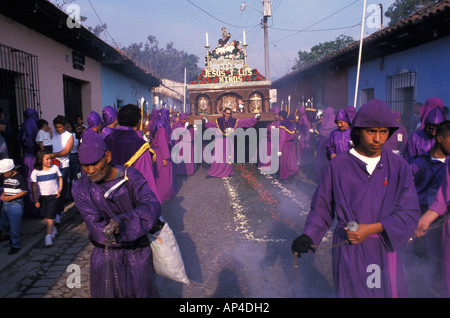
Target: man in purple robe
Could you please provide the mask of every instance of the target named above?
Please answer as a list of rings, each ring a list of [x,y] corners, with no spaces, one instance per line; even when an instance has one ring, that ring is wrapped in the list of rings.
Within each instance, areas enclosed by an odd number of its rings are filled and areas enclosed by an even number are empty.
[[[79,180],[75,182],[72,191],[75,204],[82,216],[88,230],[90,239],[95,247],[92,253],[90,263],[90,290],[92,298],[118,297],[129,298],[134,297],[139,298],[158,297],[154,276],[152,252],[146,235],[157,221],[161,214],[161,207],[154,194],[148,186],[146,180],[139,171],[133,168],[111,164],[111,153],[107,148],[100,134],[90,134],[79,147],[79,161],[84,172]]]
[[[213,158],[210,169],[208,173],[209,176],[214,177],[222,178],[234,175],[234,148],[233,135],[237,128],[246,128],[254,126],[260,118],[260,114],[256,114],[255,117],[240,119],[233,118],[231,109],[227,107],[223,111],[223,116],[216,119],[216,122],[207,122],[206,118],[202,118],[205,123],[205,128],[207,129],[211,128],[216,129],[214,145]],[[243,149],[239,149],[239,151],[244,151]]]
[[[88,126],[86,130],[85,129],[81,135],[81,143],[83,139],[83,136],[87,133],[92,133],[90,132],[99,133],[103,122],[101,116],[95,111],[91,111],[87,119]]]
[[[419,236],[413,241],[415,254],[418,257],[426,264],[420,264],[420,269],[421,273],[420,277],[413,278],[415,283],[420,285],[420,289],[428,292],[437,285],[438,287],[442,276],[443,265],[442,258],[443,244],[449,244],[439,224],[443,219],[441,215],[434,212],[429,212],[428,208],[432,205],[437,193],[441,191],[441,186],[445,180],[448,169],[448,162],[450,158],[450,121],[444,121],[438,125],[434,145],[430,151],[416,158],[411,165],[421,208],[423,215],[419,222],[418,228],[427,234],[424,236]],[[442,297],[449,297],[448,290],[449,285],[443,287]],[[448,269],[444,276],[448,283]],[[432,231],[428,231],[430,225],[435,227]],[[424,228],[424,221],[431,222]],[[442,191],[439,196],[442,200]],[[432,220],[427,217],[433,216]]]
[[[101,127],[101,136],[104,138],[111,133],[114,128],[117,127],[118,123],[117,117],[118,113],[116,109],[111,106],[107,106],[103,108],[102,113],[103,124]]]
[[[434,144],[435,140],[434,138],[436,130],[438,124],[446,119],[445,115],[440,107],[434,107],[428,114],[424,122],[426,128],[412,132],[407,142],[406,148],[403,156],[408,163],[411,163],[415,158],[424,153],[430,150]]]
[[[281,111],[279,114],[280,123],[279,126],[279,155],[280,159],[279,164],[279,179],[283,180],[296,175],[299,169],[297,162],[297,156],[294,141],[295,143],[295,134],[296,130],[295,119],[295,115],[292,114],[288,115],[286,111]]]
[[[437,107],[441,108],[442,112],[443,111],[445,106],[443,101],[441,98],[437,97],[429,97],[425,102],[420,108],[419,111],[421,123],[420,130],[424,129],[426,124],[425,121],[430,111]]]
[[[311,124],[307,117],[305,108],[302,106],[297,108],[296,115],[296,139],[295,141],[296,145],[297,159],[299,164],[303,162],[307,162],[312,159],[310,156],[311,152],[310,145],[310,135],[309,131],[311,128]]]
[[[338,128],[331,132],[328,138],[326,146],[327,150],[327,159],[330,160],[342,152],[346,152],[350,149],[352,144],[350,136],[350,127],[351,121],[347,114],[345,109],[340,109],[337,113],[335,119],[335,123]]]
[[[31,182],[29,178],[33,170],[36,159],[36,154],[39,149],[39,145],[35,142],[36,136],[39,130],[37,123],[39,119],[39,115],[37,111],[31,108],[23,111],[24,121],[18,135],[18,140],[23,152],[23,161],[21,175],[27,180],[27,184],[30,194],[32,191]],[[24,213],[27,216],[38,216],[39,212],[31,202],[33,202],[32,194],[25,197],[24,202],[25,206]]]
[[[180,150],[177,154],[175,154],[179,162],[180,163],[173,162],[173,167],[175,174],[182,175],[193,175],[196,170],[196,164],[194,161],[194,128],[189,126],[189,124],[187,121],[187,114],[184,113],[179,115],[179,121],[172,124],[172,132],[179,128],[178,133],[179,139],[175,141],[175,145],[178,145]],[[185,155],[184,150],[186,149],[190,149],[190,156],[188,150]]]
[[[398,127],[391,111],[383,101],[375,99],[363,104],[356,114],[352,124],[351,136],[356,147],[347,152],[335,157],[328,165],[322,179],[312,198],[311,209],[306,220],[303,234],[292,242],[292,251],[298,254],[316,250],[325,233],[331,226],[336,216],[337,222],[334,232],[332,255],[333,259],[333,273],[336,292],[339,297],[406,297],[406,286],[401,261],[397,251],[414,233],[420,213],[418,200],[409,166],[403,158],[383,149],[383,145]],[[351,221],[357,222],[360,226],[355,230],[347,224]]]
[[[170,200],[174,198],[178,190],[176,178],[174,173],[172,160],[171,157],[171,152],[174,142],[171,138],[172,132],[170,122],[170,111],[166,108],[162,108],[150,132],[151,136],[151,145],[156,154],[156,158],[155,181],[162,200]]]
[[[128,104],[122,107],[118,113],[118,126],[104,139],[106,144],[112,155],[112,164],[117,164],[127,166],[132,166],[141,172],[147,181],[150,188],[160,203],[162,203],[161,197],[156,184],[153,164],[155,160],[155,153],[148,143],[138,135],[137,131],[140,127],[141,115],[141,111],[137,105]]]
[[[274,121],[268,125],[267,126],[267,134],[266,149],[267,149],[264,155],[265,155],[263,162],[259,159],[257,164],[259,169],[262,174],[270,173],[274,173],[271,168],[270,170],[271,164],[271,159],[272,135],[272,129],[278,129],[280,124],[279,113],[278,107],[276,105],[275,107],[270,110],[275,114],[275,116]]]
[[[398,112],[394,112],[394,116],[399,126],[399,128],[388,140],[384,146],[385,149],[393,152],[397,154],[402,155],[405,151],[408,139],[408,135],[406,127],[401,123],[401,114]]]
[[[323,173],[328,163],[326,152],[326,146],[328,138],[332,131],[336,129],[334,109],[332,107],[328,107],[324,110],[323,119],[319,133],[317,136],[316,145],[316,165],[315,169],[316,175],[317,180],[320,180]]]

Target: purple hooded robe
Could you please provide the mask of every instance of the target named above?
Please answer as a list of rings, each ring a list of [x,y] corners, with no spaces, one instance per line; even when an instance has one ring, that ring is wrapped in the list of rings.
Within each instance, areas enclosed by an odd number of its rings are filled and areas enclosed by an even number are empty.
[[[310,136],[309,131],[311,127],[311,124],[307,118],[306,111],[304,107],[300,107],[296,110],[299,117],[298,123],[297,121],[296,125],[297,137],[295,141],[296,144],[297,160],[301,162],[306,162],[312,159],[309,157],[310,151]]]
[[[29,190],[29,194],[24,202],[25,206],[24,213],[32,215],[38,215],[39,212],[31,202],[33,202],[32,191],[30,176],[33,170],[36,159],[36,154],[39,149],[38,145],[35,141],[39,129],[36,122],[40,119],[37,111],[31,108],[23,111],[24,120],[23,124],[18,134],[18,139],[23,151],[23,163],[21,168],[22,174],[27,181],[27,185]]]
[[[129,298],[134,297],[139,298],[158,297],[155,281],[152,254],[150,246],[133,249],[127,248],[116,248],[108,251],[108,259],[104,248],[98,247],[100,245],[110,245],[102,231],[112,218],[120,224],[120,233],[114,236],[119,246],[135,241],[145,236],[151,229],[161,214],[161,207],[154,194],[147,185],[146,180],[139,171],[131,167],[127,168],[126,174],[129,179],[113,191],[105,199],[104,194],[123,179],[125,167],[121,166],[115,166],[119,172],[117,177],[109,181],[96,183],[90,181],[86,174],[82,174],[81,178],[75,182],[72,191],[74,201],[88,229],[90,238],[96,245],[92,253],[90,263],[90,289],[92,298],[119,297]],[[112,266],[116,267],[119,287],[117,284]],[[110,286],[106,285],[109,280]]]
[[[159,202],[163,203],[155,180],[155,176],[153,164],[154,158],[154,152],[144,140],[137,133],[133,128],[121,126],[117,126],[104,140],[106,145],[111,152],[112,156],[112,164],[125,165],[127,162],[142,173],[146,180],[150,188],[154,193]]]
[[[117,119],[118,112],[117,111],[114,107],[111,106],[107,106],[103,108],[102,112],[102,116],[103,122],[101,130],[101,136],[104,138],[112,132],[113,128],[107,127],[110,125]]]
[[[410,163],[417,157],[422,154],[430,150],[434,144],[435,140],[433,136],[430,136],[424,128],[420,130],[412,132],[408,140],[403,157]],[[428,114],[424,122],[426,126],[426,124],[432,124],[437,125],[446,119],[445,115],[440,107],[434,107]]]
[[[399,112],[394,112],[394,116],[397,122],[398,122],[399,128],[388,140],[383,147],[387,150],[390,150],[394,152],[399,152],[399,154],[403,154],[405,152],[406,144],[407,146],[408,135],[406,127],[402,124],[400,123],[401,115]]]
[[[162,200],[170,200],[174,198],[178,190],[177,183],[173,168],[171,157],[171,150],[174,142],[171,138],[171,131],[169,115],[169,110],[165,108],[162,108],[159,115],[156,120],[152,132],[152,147],[156,155],[156,163],[155,180]],[[167,165],[164,165],[163,159],[167,161]]]
[[[351,121],[344,109],[340,109],[336,115],[335,121],[344,121],[349,124],[349,128],[345,130],[336,129],[329,134],[328,140],[326,145],[327,153],[327,159],[331,161],[331,154],[339,154],[343,152],[347,152],[351,148],[350,127]]]
[[[338,297],[406,297],[406,285],[400,258],[396,251],[414,234],[420,214],[419,206],[410,168],[403,158],[383,149],[380,160],[371,176],[367,171],[365,163],[349,152],[343,153],[329,162],[322,179],[312,198],[311,207],[305,223],[304,233],[310,237],[315,245],[319,245],[323,236],[331,226],[336,216],[337,222],[334,232],[333,245],[338,244],[332,250],[334,284]],[[372,100],[361,106],[354,119],[352,129],[356,127],[389,127],[391,133],[398,127],[389,108],[381,100]],[[383,227],[383,232],[371,235],[359,244],[339,244],[347,239],[346,224],[350,221],[355,221],[360,224],[381,223]],[[378,288],[367,284],[374,270],[372,266],[376,267],[377,278],[380,283]],[[359,144],[354,140],[355,145]]]
[[[230,118],[227,122],[224,117],[220,117],[215,121],[206,123],[204,128],[213,128],[217,129],[215,136],[217,137],[214,142],[214,146],[213,157],[217,148],[222,153],[220,162],[212,161],[208,174],[209,176],[222,178],[234,175],[234,144],[231,140],[230,145],[226,146],[228,138],[224,137],[228,134],[227,129],[245,128],[254,126],[258,120],[254,117],[243,119]],[[227,147],[229,147],[229,153],[232,160],[227,160]]]
[[[261,168],[261,173],[267,173],[271,164],[270,158],[271,154],[271,140],[272,142],[271,130],[279,128],[280,122],[278,119],[267,125],[267,133],[266,154],[264,155],[268,156],[263,160],[269,162],[265,163],[261,162],[263,161],[258,160],[258,167]],[[278,107],[276,106],[270,110],[274,113],[277,114],[279,113]]]
[[[324,116],[321,129],[319,135],[317,136],[316,147],[316,165],[315,169],[317,178],[319,181],[328,163],[326,152],[326,146],[330,133],[336,128],[335,119],[334,109],[331,107],[327,107],[324,111]]]
[[[281,153],[279,165],[279,179],[286,179],[298,173],[299,167],[297,161],[297,157],[295,145],[295,132],[296,124],[290,120],[295,119],[294,115],[289,115],[287,119],[280,121],[279,128],[279,150]]]
[[[420,130],[425,128],[425,121],[430,111],[437,107],[441,108],[442,111],[444,108],[444,103],[442,99],[438,97],[429,97],[425,102],[420,109],[420,113],[421,123]]]
[[[187,119],[187,114],[180,114],[180,121],[173,124],[172,127],[172,131],[178,128],[185,130],[189,133],[190,137],[190,141],[181,134],[178,140],[175,141],[175,145],[181,143],[180,146],[182,147],[177,155],[177,156],[182,157],[184,153],[182,148],[190,148],[190,162],[186,162],[182,161],[179,163],[173,163],[175,174],[182,175],[193,175],[196,170],[196,164],[194,161],[194,127],[187,127],[181,123],[181,120]]]

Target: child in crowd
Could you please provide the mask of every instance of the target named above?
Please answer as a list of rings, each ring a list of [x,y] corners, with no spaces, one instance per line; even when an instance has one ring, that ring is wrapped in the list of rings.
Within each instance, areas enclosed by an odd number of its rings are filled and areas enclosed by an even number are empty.
[[[58,201],[63,185],[62,175],[58,167],[52,164],[51,151],[45,149],[39,151],[36,159],[35,168],[32,172],[30,177],[32,184],[33,197],[36,208],[40,208],[42,216],[44,216],[47,222],[47,234],[45,237],[45,246],[49,246],[53,245],[53,240],[57,233],[56,227],[54,225],[54,219],[55,219],[58,206]]]
[[[11,241],[11,248],[8,254],[11,255],[20,251],[21,247],[21,242],[20,237],[24,203],[23,198],[28,192],[26,180],[23,177],[15,168],[13,160],[8,158],[0,160],[0,172],[3,176],[3,181],[0,185],[4,190],[0,198],[3,204],[2,205],[0,221],[0,240],[5,240],[8,236]]]
[[[38,133],[37,133],[35,141],[39,146],[41,150],[46,149],[52,151],[52,133],[47,121],[43,119],[39,119],[41,120],[38,120],[37,125],[39,129]]]

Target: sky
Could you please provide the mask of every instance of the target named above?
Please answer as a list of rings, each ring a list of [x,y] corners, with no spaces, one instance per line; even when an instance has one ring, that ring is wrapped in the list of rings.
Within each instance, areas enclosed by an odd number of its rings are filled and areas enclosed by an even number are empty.
[[[225,26],[232,40],[243,41],[243,30],[246,34],[247,50],[247,64],[265,75],[264,31],[262,27],[263,9],[261,0],[245,0],[246,10],[240,10],[242,0],[77,0],[72,3],[79,6],[80,14],[88,19],[81,24],[85,27],[106,23],[109,28],[100,37],[111,46],[125,47],[133,43],[146,42],[148,34],[155,36],[161,48],[165,48],[168,43],[172,42],[175,49],[199,56],[199,67],[204,67],[206,36],[208,31],[209,46],[215,46],[222,35],[221,28]],[[316,44],[334,40],[341,35],[350,36],[359,41],[361,35],[361,23],[363,16],[364,0],[271,0],[271,15],[268,19],[269,76],[272,81],[283,76],[292,71],[298,51],[308,51]],[[364,38],[379,30],[375,17],[380,15],[380,11],[372,10],[382,3],[383,14],[396,0],[366,0],[366,22],[364,26]],[[390,20],[383,15],[383,27],[387,26]]]

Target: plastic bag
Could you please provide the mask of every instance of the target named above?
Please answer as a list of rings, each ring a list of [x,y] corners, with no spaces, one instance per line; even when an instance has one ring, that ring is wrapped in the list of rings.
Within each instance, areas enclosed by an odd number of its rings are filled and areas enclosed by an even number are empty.
[[[147,233],[153,255],[153,263],[155,271],[158,275],[166,277],[175,281],[189,285],[189,280],[186,274],[183,260],[175,237],[168,223],[161,218],[164,223],[161,230],[154,234]]]

